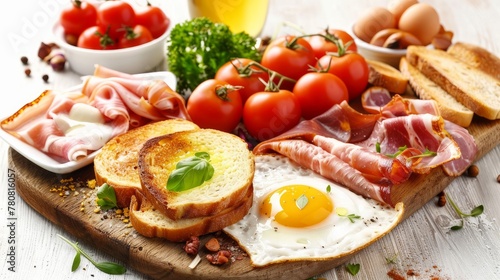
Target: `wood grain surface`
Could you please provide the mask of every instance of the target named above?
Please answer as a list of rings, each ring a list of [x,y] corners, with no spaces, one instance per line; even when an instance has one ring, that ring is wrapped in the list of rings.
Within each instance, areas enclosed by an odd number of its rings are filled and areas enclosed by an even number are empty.
[[[51,173],[37,166],[12,149],[9,149],[9,168],[17,170],[18,176],[17,189],[20,196],[34,209],[53,223],[61,227],[76,239],[115,257],[127,266],[154,279],[163,279],[169,277],[187,279],[305,279],[325,272],[347,261],[352,255],[329,261],[293,262],[273,265],[262,268],[252,268],[247,257],[222,267],[214,266],[203,259],[195,269],[188,268],[192,258],[183,251],[183,243],[174,243],[155,238],[145,238],[138,234],[129,224],[114,216],[112,212],[94,213],[95,205],[95,191],[85,187],[77,187],[75,191],[68,191],[68,195],[60,195],[59,191],[52,190],[72,180],[75,184],[94,179],[93,164],[72,173],[63,175]],[[454,178],[445,175],[439,167],[426,175],[413,175],[407,183],[397,186],[392,197],[394,201],[403,201],[406,209],[405,218],[410,216],[448,186]],[[488,121],[481,118],[475,118],[469,130],[474,137],[479,147],[478,160],[500,143],[500,121]],[[202,237],[202,244],[213,235],[213,234]],[[232,241],[227,237],[221,236],[228,242]]]

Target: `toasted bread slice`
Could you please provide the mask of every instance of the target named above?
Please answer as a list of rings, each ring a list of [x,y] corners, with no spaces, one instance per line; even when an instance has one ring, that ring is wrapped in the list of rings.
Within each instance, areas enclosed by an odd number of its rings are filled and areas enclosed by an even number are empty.
[[[487,50],[479,46],[467,43],[461,42],[457,42],[449,47],[447,51],[456,57],[465,62],[489,74],[495,78],[500,81],[500,58]]]
[[[199,130],[184,131],[153,138],[146,142],[140,152],[138,163],[141,182],[144,195],[154,206],[158,210],[171,219],[193,218],[216,215],[227,209],[240,204],[245,197],[249,188],[251,188],[255,169],[253,155],[248,148],[247,143],[235,135],[217,130],[211,129],[197,129]],[[193,156],[198,152],[207,152],[210,156],[210,162],[214,169],[213,177],[201,185],[191,189],[177,192],[168,190],[166,187],[169,176],[176,168],[177,162]]]
[[[400,71],[388,64],[381,62],[373,60],[366,60],[368,64],[369,68],[369,78],[368,80],[370,84],[386,88],[388,91],[394,94],[404,94],[406,91],[408,83],[407,77],[403,76]]]
[[[94,170],[97,184],[100,185],[107,183],[114,188],[116,194],[118,207],[129,207],[130,203],[130,197],[134,194],[136,189],[142,190],[138,170],[138,159],[139,151],[144,143],[149,139],[154,137],[179,131],[196,129],[200,128],[197,125],[190,121],[179,119],[171,119],[163,121],[147,124],[138,128],[132,129],[125,133],[115,137],[106,143],[94,159]]]
[[[192,236],[199,236],[221,230],[226,227],[239,221],[247,214],[253,203],[253,188],[249,187],[243,201],[231,208],[228,208],[212,216],[196,218],[190,218],[175,220],[170,219],[161,212],[155,209],[153,205],[139,191],[136,195],[132,196],[130,210],[130,220],[132,225],[137,232],[146,237],[157,237],[166,239],[173,242],[180,242],[188,240]]]
[[[422,46],[410,46],[407,50],[407,59],[409,63],[417,68],[427,77],[446,91],[461,103],[478,115],[491,120],[500,119],[500,84],[497,79],[486,73],[460,60],[446,51],[434,49],[430,49]]]
[[[463,127],[468,127],[471,123],[474,113],[458,101],[439,86],[430,80],[417,69],[408,63],[404,56],[400,61],[399,68],[403,75],[408,78],[410,86],[411,86],[415,93],[420,99],[435,100],[443,118]]]

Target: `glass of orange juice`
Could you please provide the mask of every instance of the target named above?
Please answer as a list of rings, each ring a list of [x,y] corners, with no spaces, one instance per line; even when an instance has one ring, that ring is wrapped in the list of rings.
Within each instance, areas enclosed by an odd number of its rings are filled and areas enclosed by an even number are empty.
[[[188,0],[189,10],[191,17],[206,17],[215,22],[225,23],[234,34],[243,31],[254,37],[260,34],[266,20],[269,0]]]

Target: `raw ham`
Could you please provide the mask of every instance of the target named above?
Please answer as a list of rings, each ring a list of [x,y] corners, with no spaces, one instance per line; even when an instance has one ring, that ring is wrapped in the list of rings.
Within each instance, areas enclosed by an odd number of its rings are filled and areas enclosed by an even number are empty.
[[[189,119],[185,105],[185,99],[175,92],[163,80],[144,80],[131,75],[97,65],[94,76],[84,76],[84,83],[81,92],[65,92],[45,91],[38,98],[24,106],[18,112],[1,122],[2,129],[61,162],[75,161],[102,147],[110,138],[125,132],[131,127],[139,126],[149,122],[173,118]],[[75,104],[84,104],[98,110],[97,114],[102,117],[103,122],[98,122],[71,118],[71,112]]]

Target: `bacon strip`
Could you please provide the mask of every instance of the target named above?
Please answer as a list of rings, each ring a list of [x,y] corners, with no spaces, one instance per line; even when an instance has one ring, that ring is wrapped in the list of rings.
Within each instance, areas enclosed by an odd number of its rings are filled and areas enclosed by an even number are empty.
[[[287,157],[302,166],[308,168],[321,175],[338,183],[343,185],[355,193],[362,195],[393,206],[390,197],[390,189],[393,184],[375,184],[366,179],[360,172],[336,156],[327,152],[319,147],[303,140],[280,140],[263,144],[260,151],[274,151]]]

